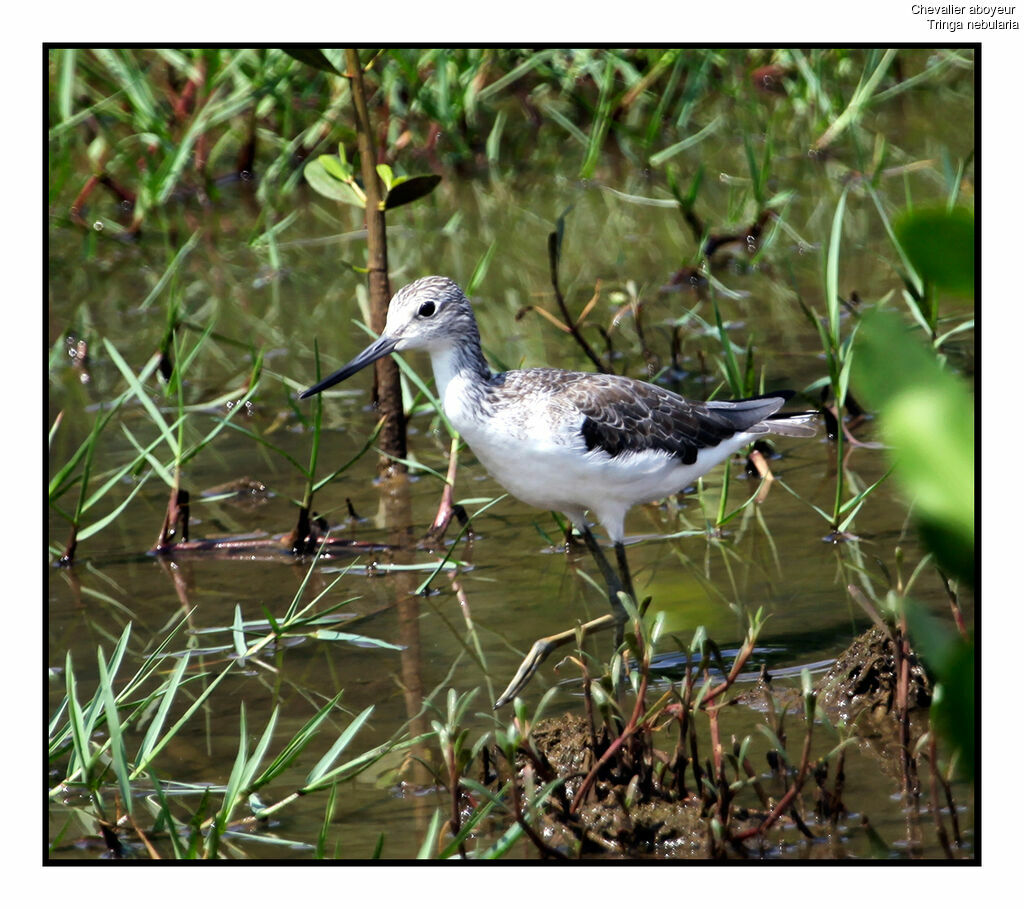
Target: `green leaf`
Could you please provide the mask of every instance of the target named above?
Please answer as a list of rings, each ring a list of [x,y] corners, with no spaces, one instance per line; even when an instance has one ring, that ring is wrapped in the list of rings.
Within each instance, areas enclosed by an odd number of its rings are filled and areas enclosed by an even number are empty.
[[[353,178],[353,172],[351,166],[345,161],[336,156],[324,154],[319,156],[316,160],[320,162],[329,175],[340,181],[347,182]]]
[[[390,190],[395,180],[392,168],[386,164],[378,164],[376,167],[376,171],[384,185],[386,190]]]
[[[280,48],[284,53],[306,65],[323,72],[335,75],[342,75],[320,49],[298,46],[287,46]]]
[[[236,654],[240,659],[244,659],[247,647],[245,636],[244,624],[241,613],[240,604],[236,603],[234,617],[234,622],[231,629]]]
[[[849,184],[842,192],[833,217],[829,245],[826,257],[825,285],[829,332],[833,353],[838,351],[840,336],[840,298],[838,273],[839,269],[839,256],[841,244],[843,219]]]
[[[936,681],[931,708],[931,713],[936,729],[945,740],[960,751],[959,761],[970,780],[975,776],[975,647],[972,639],[966,640],[950,629],[948,623],[939,620],[920,604],[912,600],[906,600],[906,614],[911,638],[931,678]]]
[[[77,683],[73,668],[71,650],[66,653],[65,665],[66,693],[70,729],[73,743],[72,761],[68,769],[68,779],[73,775],[76,767],[81,769],[84,781],[88,784],[92,760],[89,744],[89,733],[81,707],[77,698]]]
[[[317,629],[307,634],[308,637],[321,640],[336,641],[342,641],[364,647],[389,649],[398,651],[405,650],[404,646],[390,643],[383,640],[362,635],[326,629]]]
[[[148,727],[141,745],[136,756],[136,763],[144,761],[148,764],[152,757],[153,749],[164,726],[170,709],[180,685],[191,654],[187,652],[179,658],[169,677],[154,716]]]
[[[438,837],[441,826],[441,812],[439,808],[435,810],[422,843],[416,857],[420,860],[427,860],[436,858],[438,843]]]
[[[365,199],[358,194],[350,183],[342,182],[329,174],[323,162],[318,158],[307,163],[303,171],[306,180],[315,191],[328,198],[365,209]]]
[[[127,496],[104,517],[82,528],[77,535],[77,539],[81,542],[96,534],[115,520],[130,503],[135,496],[144,486],[151,473],[148,473],[138,482]],[[120,471],[121,475],[128,471]]]
[[[132,393],[147,412],[159,430],[162,436],[176,457],[180,456],[178,441],[157,406],[151,399],[142,384],[149,371],[148,364],[138,378],[134,373],[114,346],[108,339],[104,337],[103,344],[108,354],[128,384]]]
[[[441,182],[441,175],[427,174],[397,178],[390,186],[384,200],[384,209],[390,210],[409,203],[429,194]]]
[[[305,787],[315,786],[319,783],[324,775],[329,771],[340,754],[350,743],[353,738],[369,717],[375,707],[371,705],[362,711],[339,736],[325,755],[308,774],[305,783]]]
[[[150,746],[145,757],[141,758],[132,773],[132,778],[136,779],[143,773],[151,762],[176,735],[181,728],[186,724],[195,712],[199,710],[213,691],[228,674],[234,665],[230,663],[194,700],[179,719],[170,728],[157,743]]]
[[[974,291],[975,269],[974,257],[975,239],[974,213],[960,206],[947,211],[944,206],[935,208],[917,208],[903,214],[893,223],[894,232],[911,263],[924,280],[936,287],[958,295],[970,296]]]
[[[266,785],[286,770],[298,757],[312,739],[316,731],[328,716],[342,697],[340,692],[319,709],[316,714],[302,726],[260,776],[252,782],[251,789],[255,791]]]
[[[974,403],[965,383],[942,366],[931,348],[909,333],[895,314],[876,311],[865,314],[855,343],[854,382],[866,402],[879,411],[882,434],[893,456],[897,478],[913,502],[924,541],[947,571],[973,584],[974,548]]]
[[[177,251],[165,270],[139,307],[140,312],[148,309],[153,302],[161,293],[180,268],[185,260],[198,243],[201,235],[201,229],[196,229],[182,247]]]
[[[726,118],[722,115],[717,115],[703,128],[666,148],[650,156],[651,165],[657,167],[684,150],[702,141],[716,132]]]
[[[99,684],[111,746],[111,753],[114,770],[125,811],[130,815],[133,807],[130,775],[116,702],[116,697],[113,691],[112,674],[108,672],[102,649],[98,648]],[[126,642],[126,636],[121,638]],[[116,661],[112,659],[112,664]]]

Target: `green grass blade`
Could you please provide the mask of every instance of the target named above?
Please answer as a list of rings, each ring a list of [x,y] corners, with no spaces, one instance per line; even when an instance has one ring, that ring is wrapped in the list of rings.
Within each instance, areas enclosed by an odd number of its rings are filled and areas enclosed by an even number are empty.
[[[482,799],[481,803],[461,825],[459,833],[446,842],[437,857],[442,860],[453,857],[458,851],[459,847],[468,838],[476,833],[476,828],[498,807],[506,807],[504,802],[494,798]],[[489,797],[494,795],[484,787],[480,786],[474,781],[464,777],[460,782],[465,788],[477,791],[484,789]],[[498,795],[504,796],[509,788],[507,783]]]
[[[130,782],[131,774],[128,766],[124,740],[122,735],[116,700],[112,687],[111,677],[104,659],[102,648],[98,648],[99,688],[102,698],[110,742],[110,748],[114,772],[122,799],[124,810],[131,816],[133,807],[132,794]],[[121,640],[127,641],[127,627]],[[111,661],[119,663],[116,652]]]
[[[723,119],[722,115],[717,115],[704,127],[698,131],[650,156],[650,163],[657,168],[684,150],[703,141],[717,131]]]
[[[843,532],[849,525],[853,516],[872,492],[888,479],[895,467],[891,465],[883,474],[879,479],[844,503],[838,513],[844,514],[853,510],[851,514],[838,529]]]
[[[150,82],[137,66],[133,66],[134,60],[127,51],[123,56],[114,50],[101,48],[93,51],[94,55],[107,69],[117,85],[124,93],[133,108],[133,124],[139,132],[151,130],[161,123],[166,123],[166,118],[158,114],[157,104],[150,88]]]
[[[216,688],[232,669],[234,664],[230,663],[200,694],[179,719],[176,723],[172,725],[156,745],[151,746],[148,753],[137,765],[132,774],[133,778],[138,778],[173,738],[198,709],[202,706]]]
[[[813,148],[818,149],[826,147],[853,123],[857,121],[871,99],[879,82],[885,74],[896,54],[896,49],[887,49],[882,58],[869,75],[865,72],[846,107],[818,140],[814,143]]]
[[[149,446],[144,447],[123,423],[120,429],[140,454],[141,459],[150,465],[152,472],[156,473],[165,484],[170,487],[174,486],[174,476],[152,453],[153,449],[157,447],[162,440],[166,441],[162,436],[158,436]]]
[[[847,194],[849,190],[849,183],[842,191],[833,218],[826,260],[825,289],[826,293],[826,311],[828,320],[830,345],[833,352],[837,352],[839,348],[840,330],[839,265],[839,258],[842,236],[842,227]]]
[[[145,312],[159,296],[176,273],[197,244],[201,233],[201,229],[196,229],[185,243],[176,253],[152,289],[139,306],[137,311]]]
[[[542,107],[544,114],[567,131],[569,135],[585,148],[588,144],[589,140],[587,136],[582,130],[551,103],[545,103]]]
[[[380,433],[384,424],[383,416],[377,423],[372,432],[364,444],[354,456],[330,474],[313,484],[312,489],[314,493],[331,482],[338,476],[342,474],[361,458],[372,448]]]
[[[235,423],[231,423],[227,418],[217,418],[222,420],[225,424],[235,431],[245,436],[286,459],[298,470],[304,475],[306,471],[306,465],[301,464],[298,459],[293,456],[286,450],[270,442],[258,433],[248,428]]]
[[[248,735],[245,702],[239,703],[239,723],[238,748],[226,786],[221,809],[217,814],[206,848],[207,857],[215,854],[220,833],[225,829],[238,803],[247,782],[246,774],[248,749]]]
[[[314,854],[314,858],[323,860],[326,856],[326,843],[333,817],[337,793],[337,785],[333,784],[328,792],[327,801],[324,812],[324,820],[319,833]],[[383,835],[382,833],[378,839],[377,848],[373,858],[379,858]]]
[[[429,824],[422,843],[416,857],[419,860],[429,860],[435,858],[437,853],[438,837],[441,826],[441,811],[438,807],[434,813]]]
[[[178,825],[172,813],[161,783],[156,774],[150,772],[149,777],[160,810],[157,814],[153,829],[159,829],[162,824],[171,842],[174,858],[179,860],[193,857],[182,842],[178,830]]]
[[[524,76],[528,73],[546,63],[555,53],[555,49],[546,49],[538,52],[529,54],[524,62],[520,64],[479,91],[476,97],[477,102],[483,101],[492,95],[502,92],[507,87]]]
[[[404,645],[398,645],[379,639],[363,635],[343,632],[327,629],[316,629],[311,631],[305,632],[305,636],[315,639],[329,641],[336,641],[350,643],[363,647],[368,647],[401,651],[406,649]]]
[[[167,680],[155,713],[146,731],[136,756],[136,764],[149,763],[151,759],[151,752],[162,730],[183,678],[190,659],[191,653],[186,651],[179,659]]]
[[[67,779],[71,779],[80,772],[84,781],[88,786],[92,760],[89,748],[89,734],[81,707],[77,698],[77,683],[74,672],[71,651],[66,654],[65,668],[67,705],[73,750],[67,773]]]
[[[57,99],[58,114],[61,122],[67,121],[71,117],[74,100],[74,90],[76,74],[76,61],[77,51],[74,47],[55,51],[59,56],[60,63],[59,70],[59,79]]]
[[[587,144],[585,156],[580,171],[580,178],[584,180],[592,180],[605,139],[610,121],[612,88],[615,75],[615,57],[609,52],[605,60],[605,65],[601,83],[596,115]]]
[[[338,703],[342,696],[340,692],[315,713],[292,738],[262,774],[252,784],[253,790],[258,790],[285,771],[298,757],[307,746],[320,726]]]
[[[234,614],[234,622],[231,628],[233,641],[236,655],[240,658],[244,658],[247,648],[241,611],[240,604],[236,603]]]
[[[877,210],[887,235],[901,261],[905,273],[909,279],[913,290],[919,300],[924,294],[923,281],[914,268],[897,237],[883,206],[877,190],[868,183],[867,187]]]
[[[150,398],[141,383],[141,377],[137,377],[108,338],[103,338],[103,344],[109,355],[128,384],[133,394],[144,408],[157,426],[176,458],[180,456],[177,440],[157,406]]]
[[[504,494],[489,501],[474,513],[467,524],[461,528],[442,559],[434,570],[416,590],[415,595],[420,595],[427,590],[437,575],[450,561],[451,556],[466,530],[476,518],[504,499],[508,494]]]
[[[145,485],[145,481],[152,473],[147,473],[134,487],[129,494],[104,517],[82,528],[77,534],[77,538],[80,542],[89,538],[102,530],[119,517],[132,500]]]
[[[303,788],[306,789],[320,785],[340,754],[347,747],[369,717],[374,708],[372,704],[362,711],[339,736],[327,752],[308,774]]]
[[[248,761],[245,768],[245,779],[250,780],[254,779],[272,740],[273,734],[279,714],[279,706],[275,705],[261,738]]]

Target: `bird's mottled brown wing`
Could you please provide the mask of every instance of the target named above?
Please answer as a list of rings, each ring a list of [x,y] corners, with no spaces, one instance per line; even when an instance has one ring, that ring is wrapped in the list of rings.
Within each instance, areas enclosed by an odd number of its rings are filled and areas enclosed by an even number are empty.
[[[784,395],[739,402],[715,402],[711,404],[691,402],[672,392],[653,385],[624,377],[584,374],[587,381],[568,381],[561,392],[578,408],[583,418],[580,431],[588,450],[601,449],[613,457],[630,451],[651,450],[663,451],[677,456],[685,464],[695,464],[699,450],[714,447],[734,434],[748,429],[778,410],[784,399]]]

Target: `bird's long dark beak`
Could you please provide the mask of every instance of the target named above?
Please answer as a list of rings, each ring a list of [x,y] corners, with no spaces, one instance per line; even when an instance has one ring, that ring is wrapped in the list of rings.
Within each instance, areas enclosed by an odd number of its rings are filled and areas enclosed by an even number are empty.
[[[392,338],[381,336],[347,364],[338,370],[300,394],[301,399],[307,398],[339,383],[375,361],[391,353],[397,345],[398,341]]]

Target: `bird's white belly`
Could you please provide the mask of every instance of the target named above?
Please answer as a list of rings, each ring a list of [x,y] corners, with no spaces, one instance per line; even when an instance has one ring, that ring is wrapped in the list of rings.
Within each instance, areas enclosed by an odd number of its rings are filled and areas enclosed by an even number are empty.
[[[575,423],[561,423],[557,412],[545,407],[516,409],[515,419],[506,419],[500,414],[481,418],[479,414],[463,409],[457,401],[445,400],[447,416],[486,469],[511,495],[539,509],[564,511],[573,521],[580,521],[584,511],[592,511],[613,539],[622,539],[624,514],[635,504],[652,501],[677,493],[758,435],[740,432],[716,448],[700,450],[696,463],[687,466],[668,452],[653,450],[625,453],[613,458],[600,449],[588,451]]]

